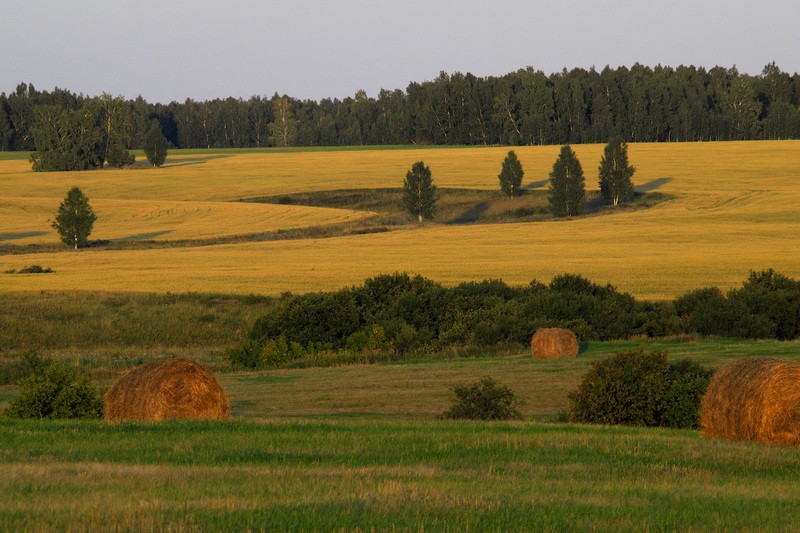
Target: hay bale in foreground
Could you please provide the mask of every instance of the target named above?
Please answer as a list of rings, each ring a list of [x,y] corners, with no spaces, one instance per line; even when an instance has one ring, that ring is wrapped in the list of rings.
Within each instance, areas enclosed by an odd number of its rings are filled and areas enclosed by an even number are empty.
[[[230,417],[228,402],[223,389],[205,366],[187,359],[173,359],[148,364],[135,368],[124,375],[105,393],[105,418],[110,421],[119,420],[157,420],[178,418],[183,419],[226,419]]]
[[[568,330],[557,328],[539,328],[531,339],[531,350],[533,358],[555,358],[576,357],[579,350],[578,340],[575,334]]]
[[[702,434],[710,438],[755,441],[765,443],[799,445],[800,441],[800,365],[786,362],[771,358],[756,357],[739,360],[720,369],[711,380],[700,405],[700,422]]]

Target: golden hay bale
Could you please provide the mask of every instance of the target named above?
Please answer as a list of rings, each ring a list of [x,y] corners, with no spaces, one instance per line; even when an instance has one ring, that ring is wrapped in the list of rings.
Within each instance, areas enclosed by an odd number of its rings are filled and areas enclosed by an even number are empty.
[[[555,358],[576,357],[578,353],[579,349],[578,341],[576,335],[570,331],[559,328],[539,328],[531,339],[531,351],[534,358]]]
[[[187,359],[173,359],[148,364],[135,368],[124,375],[105,393],[105,418],[110,421],[119,420],[157,420],[177,418],[184,419],[226,419],[230,417],[228,402],[223,389],[205,366]]]
[[[778,444],[800,444],[800,365],[769,358],[755,357],[742,359],[725,366],[714,375],[701,402],[700,411],[701,430],[706,437],[734,440],[746,440]]]

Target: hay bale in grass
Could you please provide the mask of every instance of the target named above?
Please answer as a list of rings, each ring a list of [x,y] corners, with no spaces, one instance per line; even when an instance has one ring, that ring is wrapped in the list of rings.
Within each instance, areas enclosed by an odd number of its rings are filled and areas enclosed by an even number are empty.
[[[739,360],[720,369],[711,380],[700,405],[700,423],[703,434],[710,438],[755,441],[765,443],[799,445],[800,441],[800,365],[769,358],[756,357]]]
[[[531,351],[534,358],[555,358],[576,357],[579,350],[578,340],[575,334],[568,330],[557,328],[539,328],[531,339]]]
[[[105,418],[110,421],[123,420],[202,419],[226,419],[230,417],[228,402],[223,389],[207,368],[196,362],[186,359],[173,359],[148,364],[135,368],[124,375],[105,393]]]

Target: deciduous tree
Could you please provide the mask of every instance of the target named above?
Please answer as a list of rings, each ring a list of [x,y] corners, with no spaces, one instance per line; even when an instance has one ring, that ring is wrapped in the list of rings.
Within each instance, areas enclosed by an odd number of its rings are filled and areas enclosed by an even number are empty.
[[[145,139],[145,144],[143,148],[148,161],[155,167],[159,167],[163,165],[166,159],[167,153],[167,142],[162,133],[160,126],[157,121],[153,121],[149,129]]]
[[[549,198],[554,216],[559,217],[569,217],[583,214],[585,207],[585,184],[581,165],[576,155],[568,144],[561,148],[560,154],[553,166],[550,176]]]
[[[615,137],[606,145],[599,167],[599,180],[600,190],[605,200],[616,206],[620,203],[625,203],[634,197],[634,187],[631,179],[636,169],[628,164],[627,144],[620,137]]]
[[[522,166],[514,151],[510,150],[502,163],[500,175],[498,176],[502,192],[508,196],[519,196],[521,193],[521,185],[524,173]]]
[[[77,186],[69,190],[65,199],[60,205],[52,226],[59,234],[63,243],[76,249],[87,244],[96,216],[89,204],[88,199]]]
[[[407,173],[404,182],[403,201],[403,205],[411,215],[416,217],[420,223],[425,219],[432,219],[435,213],[436,203],[438,196],[437,188],[433,183],[430,168],[420,161],[413,164],[412,168]]]

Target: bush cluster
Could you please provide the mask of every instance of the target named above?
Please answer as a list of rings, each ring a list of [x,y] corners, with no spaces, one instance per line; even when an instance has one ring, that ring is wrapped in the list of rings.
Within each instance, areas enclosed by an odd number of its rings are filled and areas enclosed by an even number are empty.
[[[641,349],[618,354],[594,363],[577,390],[569,395],[570,407],[568,419],[575,422],[690,428],[698,427],[698,413],[700,402],[713,372],[690,360],[683,360],[670,364],[664,351],[645,352]]]
[[[609,285],[599,286],[580,276],[564,275],[556,277],[548,286],[534,281],[526,287],[514,288],[499,280],[468,282],[448,288],[423,277],[398,273],[367,279],[363,285],[335,292],[283,296],[253,326],[246,344],[228,353],[228,358],[238,366],[254,368],[272,363],[280,363],[320,350],[343,351],[359,353],[389,351],[396,353],[443,350],[452,347],[525,346],[538,327],[564,327],[572,330],[583,340],[598,340],[626,338],[632,335],[664,335],[682,333],[682,325],[670,304],[641,302]],[[264,357],[264,350],[272,351],[272,341],[289,346],[282,357]]]
[[[686,324],[687,329],[705,335],[739,338],[774,338],[782,340],[796,339],[800,333],[800,281],[791,279],[770,269],[759,272],[752,272],[741,288],[731,290],[725,295],[717,288],[706,288],[693,291],[677,299],[675,305],[677,313]]]
[[[24,363],[28,368],[27,376],[20,381],[21,394],[11,401],[4,413],[9,418],[43,418],[54,419],[77,418],[102,418],[104,404],[102,396],[95,388],[87,376],[76,369],[40,358],[34,354],[26,354]]]
[[[458,386],[454,387],[455,398],[450,408],[442,414],[442,418],[453,419],[498,420],[518,420],[523,418],[517,407],[521,404],[509,387],[497,385],[492,378],[487,377],[469,386]]]
[[[383,353],[436,352],[454,348],[477,349],[488,347],[518,349],[528,344],[534,332],[540,327],[561,327],[571,330],[583,341],[665,336],[689,333],[735,337],[792,339],[800,334],[800,283],[770,270],[752,274],[742,288],[730,291],[726,297],[717,289],[703,289],[689,293],[672,302],[639,301],[609,285],[597,285],[579,275],[564,274],[556,277],[547,285],[534,281],[524,287],[510,287],[499,279],[464,283],[449,288],[423,277],[399,273],[368,278],[362,285],[334,292],[281,296],[252,327],[247,344],[229,352],[228,357],[236,366],[253,368],[283,364],[320,351],[356,353]]]
[[[14,269],[6,270],[5,273],[8,274],[31,274],[48,273],[52,273],[55,271],[49,267],[44,267],[44,268],[37,264],[35,264],[30,266],[22,268],[18,270]]]

